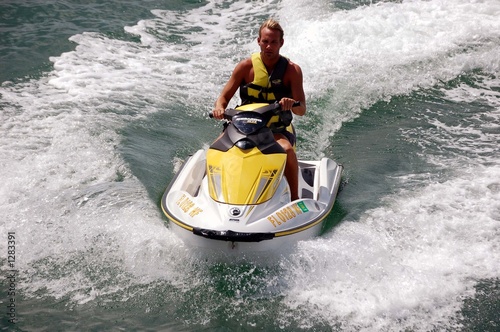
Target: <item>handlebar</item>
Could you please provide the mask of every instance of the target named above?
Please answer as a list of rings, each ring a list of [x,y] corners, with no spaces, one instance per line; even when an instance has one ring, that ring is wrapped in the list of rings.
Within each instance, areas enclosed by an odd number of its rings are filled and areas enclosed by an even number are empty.
[[[264,112],[272,110],[279,111],[281,110],[281,106],[278,101],[274,103],[269,105],[255,110],[255,111],[263,109],[263,113]],[[230,120],[234,114],[228,114],[228,117],[226,117],[227,112],[232,113],[231,111],[237,112],[237,110],[233,109],[226,109],[224,113],[224,118]],[[291,107],[295,107],[300,106],[300,101],[295,101]],[[213,113],[211,110],[208,114],[209,118],[214,118]]]

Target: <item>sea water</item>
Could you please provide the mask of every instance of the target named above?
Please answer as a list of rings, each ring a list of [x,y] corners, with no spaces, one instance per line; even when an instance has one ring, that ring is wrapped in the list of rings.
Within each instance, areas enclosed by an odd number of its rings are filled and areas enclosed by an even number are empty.
[[[5,1],[0,4],[0,154],[1,296],[3,330],[54,330],[239,331],[253,330],[276,331],[428,331],[432,330],[493,331],[499,328],[500,220],[500,4],[497,0],[365,1],[95,1],[88,3],[33,1]],[[298,243],[288,254],[268,254],[260,260],[225,262],[210,260],[189,249],[172,233],[159,205],[160,197],[183,160],[197,149],[207,146],[219,133],[221,124],[206,117],[236,63],[259,49],[256,40],[259,24],[270,15],[280,20],[286,33],[282,53],[302,67],[308,110],[305,117],[296,117],[299,158],[314,159],[327,156],[345,165],[342,190],[320,237]]]

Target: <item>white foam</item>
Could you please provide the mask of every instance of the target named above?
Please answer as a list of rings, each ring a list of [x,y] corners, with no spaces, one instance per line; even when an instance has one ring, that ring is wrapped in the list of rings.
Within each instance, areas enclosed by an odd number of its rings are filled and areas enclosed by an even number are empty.
[[[334,325],[340,322],[349,329],[370,330],[402,330],[406,329],[427,330],[442,327],[450,327],[461,306],[463,297],[472,295],[475,282],[482,279],[495,278],[500,274],[500,249],[498,245],[500,214],[500,167],[485,168],[479,167],[470,172],[443,183],[435,183],[416,191],[408,190],[387,198],[382,206],[366,212],[359,221],[345,221],[326,237],[301,243],[301,248],[290,262],[287,280],[292,286],[287,295],[287,304],[293,308],[299,307],[310,313],[304,317],[304,324],[318,316]]]
[[[432,115],[430,132],[422,133],[422,128],[412,128],[412,135],[432,146],[440,146],[447,150],[447,154],[422,157],[451,171],[449,178],[438,182],[419,176],[419,186],[412,186],[414,174],[401,177],[401,192],[386,198],[380,207],[365,212],[359,220],[343,221],[331,234],[319,239],[303,242],[293,259],[283,262],[290,287],[286,302],[296,318],[299,312],[303,327],[311,326],[316,322],[327,321],[332,326],[340,325],[347,330],[425,330],[453,328],[464,297],[473,296],[475,282],[483,279],[496,278],[499,274],[500,249],[498,243],[500,217],[500,172],[498,155],[498,82],[495,78],[499,71],[498,20],[499,4],[494,2],[472,3],[468,1],[440,2],[406,1],[402,3],[386,3],[315,17],[305,16],[306,24],[299,21],[297,7],[305,4],[286,2],[282,15],[290,23],[287,44],[295,43],[303,47],[288,50],[303,67],[308,82],[313,82],[316,96],[331,92],[329,110],[310,108],[326,121],[310,136],[312,141],[327,142],[326,136],[338,129],[339,121],[349,121],[377,100],[433,86],[475,69],[485,71],[484,81],[473,88],[464,84],[455,89],[442,90],[451,101],[485,104],[485,110],[458,124],[449,124]],[[283,313],[279,320],[286,321],[292,318]]]
[[[322,152],[329,143],[328,136],[333,135],[343,122],[351,120],[359,115],[361,111],[379,100],[387,100],[396,95],[404,95],[421,88],[429,88],[441,81],[448,81],[465,72],[480,68],[487,72],[496,73],[500,67],[499,58],[500,4],[494,1],[474,3],[467,0],[455,1],[405,1],[401,3],[380,3],[376,5],[360,7],[354,10],[329,12],[319,16],[314,9],[310,12],[304,8],[328,7],[327,2],[293,1],[282,1],[282,9],[279,14],[285,26],[286,37],[283,52],[302,66],[306,93],[310,101],[326,99],[320,103],[310,102],[309,110],[321,119],[311,124],[317,128],[313,135],[307,135],[304,150]],[[322,142],[318,150],[317,142]]]
[[[101,294],[109,294],[135,283],[163,279],[182,287],[186,274],[194,275],[187,256],[183,261],[185,249],[164,225],[159,209],[150,200],[144,187],[130,171],[117,149],[121,138],[117,132],[128,123],[160,110],[166,114],[180,108],[191,114],[204,114],[220,88],[239,56],[233,52],[249,41],[238,25],[247,20],[253,20],[267,9],[239,2],[224,10],[216,1],[204,7],[182,14],[166,11],[155,11],[156,19],[142,21],[126,30],[141,36],[141,43],[113,39],[98,33],[82,33],[69,38],[77,44],[75,50],[50,59],[54,64],[54,70],[42,78],[18,84],[6,82],[1,86],[2,103],[0,141],[2,185],[0,189],[0,209],[2,229],[16,232],[18,239],[17,253],[20,258],[16,267],[21,270],[24,282],[21,286],[27,293],[42,290],[57,298],[68,296],[81,304]],[[0,247],[4,251],[7,242],[1,242]],[[110,270],[118,274],[109,277]],[[175,38],[185,39],[179,44]],[[221,55],[228,60],[220,61]]]

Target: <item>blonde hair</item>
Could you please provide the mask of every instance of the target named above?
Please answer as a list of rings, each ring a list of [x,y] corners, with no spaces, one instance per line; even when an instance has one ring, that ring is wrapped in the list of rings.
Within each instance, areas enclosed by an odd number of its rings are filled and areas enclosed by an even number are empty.
[[[281,36],[281,40],[282,38],[283,40],[284,32],[281,26],[277,20],[270,18],[265,21],[264,21],[260,27],[259,32],[259,37],[261,37],[261,31],[265,28],[266,28],[279,31]]]

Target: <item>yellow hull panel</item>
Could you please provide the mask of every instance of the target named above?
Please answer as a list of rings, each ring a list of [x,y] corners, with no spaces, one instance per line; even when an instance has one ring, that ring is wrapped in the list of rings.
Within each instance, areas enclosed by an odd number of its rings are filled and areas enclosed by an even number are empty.
[[[256,148],[249,150],[241,150],[237,147],[233,147],[228,151],[224,152],[213,149],[207,150],[207,171],[209,186],[209,193],[211,198],[219,202],[235,205],[249,205],[260,204],[272,198],[283,172],[286,161],[286,153],[264,155]]]

